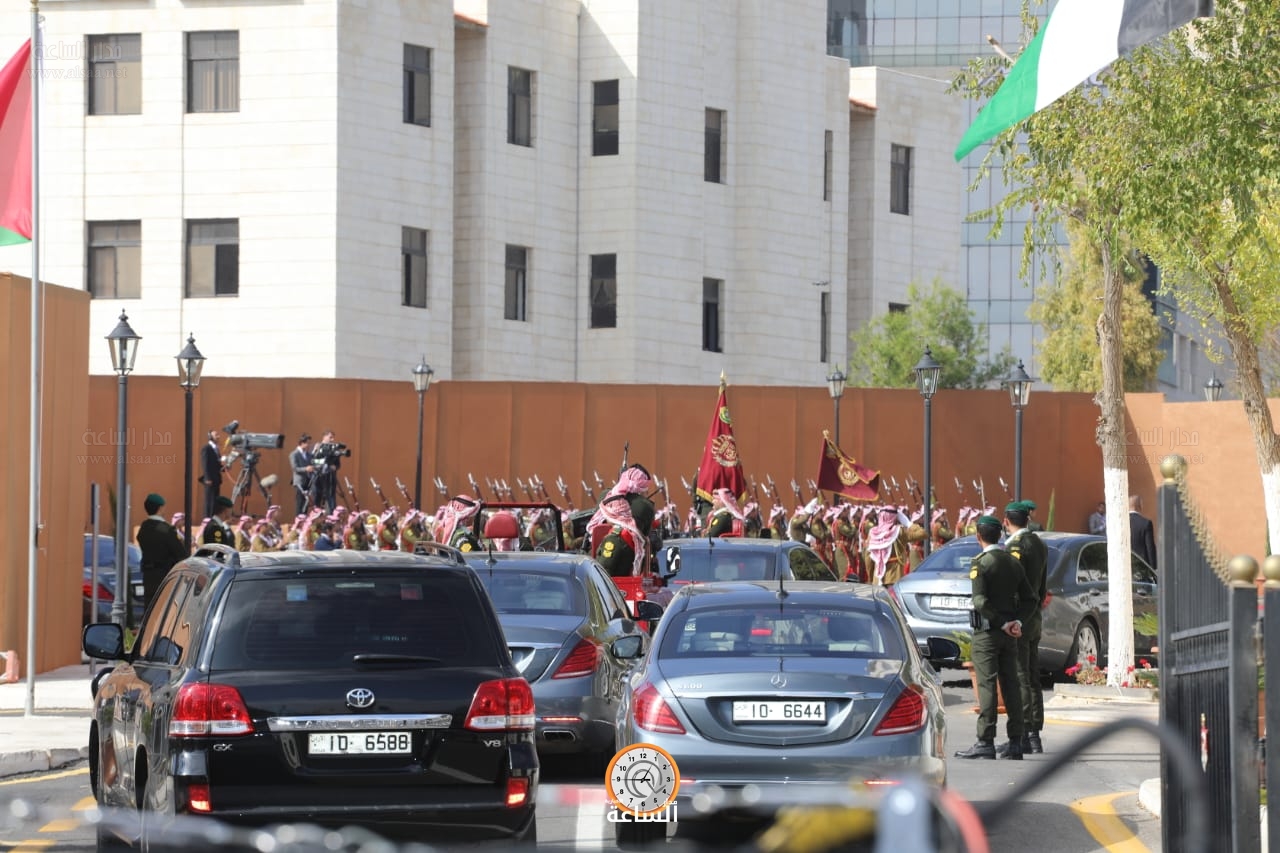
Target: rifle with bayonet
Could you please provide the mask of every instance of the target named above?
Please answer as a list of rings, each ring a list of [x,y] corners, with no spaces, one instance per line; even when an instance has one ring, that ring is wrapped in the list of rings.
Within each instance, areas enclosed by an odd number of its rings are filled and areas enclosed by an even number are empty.
[[[587,501],[592,504],[597,503],[594,490],[588,485],[584,478],[581,482]]]
[[[448,499],[450,494],[446,484],[441,477],[437,476],[434,479],[434,484],[442,497]]]
[[[988,505],[986,500],[984,483],[981,478],[973,481],[973,485],[979,497],[980,505],[978,508],[980,512],[984,512]]]
[[[802,495],[800,487],[794,478],[793,478],[790,483],[797,506],[796,507],[797,511],[806,504]]]
[[[399,491],[409,507],[415,509],[420,509],[413,500],[406,487],[398,477],[395,478],[395,483]]]
[[[347,495],[351,501],[355,512],[360,512],[361,510],[360,502],[352,484],[348,477],[345,474],[343,478]]]
[[[593,469],[593,474],[596,484],[596,486],[603,495],[607,491],[605,482],[600,476],[597,471]]]
[[[389,510],[392,509],[392,505],[385,496],[380,486],[375,479],[371,475],[370,480],[372,485],[376,493],[383,504],[385,510]]]
[[[517,485],[523,493],[527,501],[532,502],[534,499],[530,486],[519,477],[517,477]]]
[[[624,443],[624,448],[622,456],[621,466],[619,470],[620,475],[626,471],[629,465],[629,441]]]
[[[559,491],[568,508],[571,512],[576,510],[567,485],[561,476],[558,475],[556,483]]]
[[[534,491],[534,499],[549,503],[551,502],[548,494],[545,488],[545,485],[540,476],[535,474],[531,476],[529,482]]]
[[[477,500],[485,500],[484,495],[478,484],[472,474],[468,471],[468,480],[474,495]]]

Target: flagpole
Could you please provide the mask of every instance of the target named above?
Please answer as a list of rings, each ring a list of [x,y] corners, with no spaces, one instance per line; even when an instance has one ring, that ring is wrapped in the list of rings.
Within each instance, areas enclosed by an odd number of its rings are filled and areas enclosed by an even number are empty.
[[[30,534],[28,560],[27,675],[25,716],[33,716],[35,711],[36,633],[39,531],[40,527],[40,502],[41,446],[40,423],[41,401],[41,290],[39,266],[39,85],[40,29],[39,0],[31,0],[31,55],[29,69],[31,74],[32,150],[31,295],[31,384],[29,496]]]

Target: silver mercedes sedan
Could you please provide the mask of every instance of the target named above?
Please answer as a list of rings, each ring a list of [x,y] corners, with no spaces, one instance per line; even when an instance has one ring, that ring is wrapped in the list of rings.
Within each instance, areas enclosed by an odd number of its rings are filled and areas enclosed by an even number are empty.
[[[944,702],[940,685],[895,603],[884,589],[860,584],[788,581],[698,583],[679,590],[657,629],[649,652],[629,680],[620,703],[616,728],[618,749],[645,743],[666,751],[678,769],[679,787],[674,799],[679,827],[694,836],[721,829],[725,820],[760,818],[749,809],[738,815],[718,809],[712,825],[692,826],[699,818],[695,805],[700,792],[718,802],[750,785],[776,793],[779,785],[789,787],[797,798],[831,784],[890,784],[911,775],[941,786],[946,783]],[[615,823],[619,846],[633,847],[660,841],[666,830],[664,823],[622,820]],[[956,642],[936,637],[923,643],[932,658],[952,658],[960,653]]]

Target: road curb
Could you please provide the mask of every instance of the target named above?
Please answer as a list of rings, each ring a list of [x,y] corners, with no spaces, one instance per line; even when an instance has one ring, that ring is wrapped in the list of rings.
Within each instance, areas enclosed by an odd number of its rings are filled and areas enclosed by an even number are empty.
[[[76,748],[37,749],[0,753],[0,777],[4,777],[51,770],[75,763],[88,757],[88,746]]]
[[[1140,786],[1138,797],[1140,805],[1153,814],[1156,818],[1160,818],[1162,805],[1161,798],[1161,778],[1151,778],[1143,781]]]
[[[1145,704],[1155,704],[1159,702],[1158,691],[1148,688],[1118,687],[1099,685],[1063,684],[1054,686],[1055,697],[1108,701],[1120,701]]]

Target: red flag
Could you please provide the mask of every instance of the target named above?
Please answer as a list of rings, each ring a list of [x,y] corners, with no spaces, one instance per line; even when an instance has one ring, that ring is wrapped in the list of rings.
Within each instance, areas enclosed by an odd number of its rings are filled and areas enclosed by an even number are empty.
[[[28,39],[0,71],[0,246],[31,242],[32,233],[32,112],[31,43]]]
[[[817,478],[818,489],[832,492],[852,500],[863,501],[878,500],[880,473],[864,466],[857,464],[855,460],[843,453],[831,440],[828,433],[824,431],[823,448]]]
[[[729,488],[739,502],[746,502],[747,486],[732,428],[732,421],[727,403],[726,382],[722,373],[717,402],[697,476],[696,489],[697,496],[711,503],[713,491],[722,488]]]

